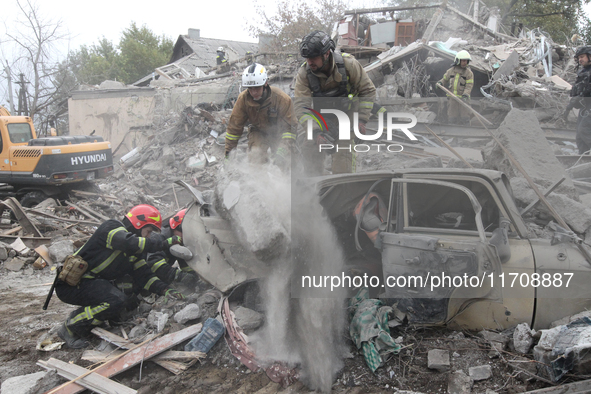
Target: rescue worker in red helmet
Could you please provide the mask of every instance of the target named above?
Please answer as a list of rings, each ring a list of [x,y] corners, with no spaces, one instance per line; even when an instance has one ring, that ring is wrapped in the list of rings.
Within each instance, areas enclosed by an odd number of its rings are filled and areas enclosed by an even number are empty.
[[[157,252],[148,254],[147,262],[152,272],[161,280],[168,284],[174,282],[178,282],[189,285],[196,283],[198,278],[196,272],[190,268],[185,260],[174,256],[170,250],[164,250]],[[187,209],[183,209],[175,214],[167,223],[165,222],[162,227],[161,235],[166,238],[174,236],[182,237],[182,223]],[[178,262],[179,268],[172,267],[175,261]]]
[[[117,318],[125,306],[128,296],[115,285],[115,281],[127,275],[133,279],[134,292],[138,293],[144,289],[156,294],[182,299],[183,295],[170,287],[154,275],[145,261],[146,253],[167,250],[173,245],[182,241],[177,235],[164,240],[158,233],[162,223],[160,212],[153,206],[142,204],[132,208],[121,221],[110,219],[102,223],[86,243],[75,254],[88,263],[88,267],[76,287],[57,279],[55,290],[60,300],[66,303],[81,306],[72,312],[58,333],[69,348],[83,348],[88,346],[88,342],[84,339],[94,327],[101,325],[104,321]]]

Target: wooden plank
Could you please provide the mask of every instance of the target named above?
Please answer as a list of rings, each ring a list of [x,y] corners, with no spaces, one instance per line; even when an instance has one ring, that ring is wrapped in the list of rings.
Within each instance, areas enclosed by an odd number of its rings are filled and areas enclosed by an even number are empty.
[[[133,342],[108,331],[99,327],[95,327],[90,332],[94,334],[108,342],[113,344],[119,348],[128,349],[134,346]]]
[[[169,350],[158,355],[152,358],[150,361],[191,361],[202,359],[206,357],[205,353],[195,351],[191,352],[187,351],[175,351]],[[93,363],[104,362],[115,358],[124,351],[116,350],[109,352],[104,352],[93,350],[85,350],[81,357],[82,360],[88,361]],[[47,284],[51,286],[51,283]]]
[[[110,377],[127,370],[138,364],[143,360],[146,360],[171,348],[186,340],[195,337],[201,330],[203,324],[196,324],[174,333],[158,338],[135,349],[126,354],[117,360],[97,368],[94,372],[106,377]],[[66,383],[49,392],[53,394],[71,394],[78,393],[84,390],[84,387],[76,383]]]
[[[101,375],[95,373],[91,373],[78,381],[81,385],[88,389],[101,394],[136,394],[137,391]],[[56,369],[59,375],[69,380],[73,379],[87,372],[87,369],[75,364],[70,364],[54,358],[51,358],[45,362],[40,360],[37,364],[47,369]]]
[[[3,231],[0,235],[10,235],[16,233],[22,229],[22,226],[18,226],[13,228],[12,228],[6,231]]]
[[[121,206],[121,204],[118,198],[114,196],[103,194],[84,191],[77,190],[73,190],[70,192],[76,195],[87,197],[100,197],[106,200],[107,200],[119,203]]]
[[[436,8],[441,6],[441,4],[434,4],[436,5],[414,6],[401,6],[403,7],[398,6],[390,7],[370,8],[362,9],[346,10],[343,15],[357,15],[371,13],[378,13],[400,11],[408,11],[421,9]]]
[[[14,197],[10,197],[6,199],[1,203],[7,208],[10,209],[17,219],[20,225],[22,226],[26,233],[31,234],[36,237],[43,237],[42,233],[38,230],[34,223],[29,219],[23,208],[18,201]]]
[[[583,381],[575,382],[558,386],[545,388],[526,392],[523,394],[583,394],[591,392],[591,380],[585,380]]]
[[[95,221],[76,220],[72,219],[64,218],[57,216],[41,211],[40,211],[33,209],[27,209],[26,208],[27,212],[34,214],[32,215],[37,215],[46,217],[61,221],[78,224],[85,224],[94,226],[98,223]]]
[[[91,331],[96,335],[109,342],[121,348],[128,349],[134,344],[127,339],[126,339],[108,331],[97,327]],[[173,373],[173,374],[177,375],[188,368],[192,364],[185,366],[185,364],[176,365],[178,364],[173,362],[169,363],[163,361],[171,361],[172,358],[161,359],[162,354],[155,356],[152,361]],[[194,353],[198,353],[204,357],[205,357],[205,354],[198,352],[192,352]],[[116,357],[108,357],[107,361]],[[197,360],[193,358],[188,361]],[[177,352],[180,353],[185,353],[183,352]]]
[[[83,214],[88,218],[97,222],[97,224],[100,223],[100,219],[92,213],[85,209],[79,206],[68,201],[66,201],[66,204],[71,207],[74,208]]]

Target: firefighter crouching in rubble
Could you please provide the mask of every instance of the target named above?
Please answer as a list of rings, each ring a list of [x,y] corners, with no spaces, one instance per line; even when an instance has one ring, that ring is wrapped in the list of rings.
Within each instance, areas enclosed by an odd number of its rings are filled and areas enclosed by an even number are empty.
[[[474,76],[469,66],[471,58],[470,54],[466,50],[461,50],[456,55],[453,67],[447,70],[443,78],[437,82],[445,87],[449,83],[449,88],[455,96],[469,102],[471,92],[474,82]],[[448,99],[448,122],[451,124],[468,124],[470,119],[470,114],[469,109],[452,99]]]
[[[297,72],[294,95],[295,111],[299,122],[306,134],[308,121],[312,116],[308,108],[313,107],[318,113],[322,109],[336,109],[347,113],[353,128],[354,112],[358,112],[358,129],[361,134],[366,134],[366,124],[371,114],[376,91],[374,84],[358,61],[350,54],[335,52],[335,42],[323,31],[314,31],[304,37],[300,45],[300,55],[307,59]],[[317,129],[317,123],[313,120],[314,134],[312,140],[306,139],[302,146],[304,166],[309,176],[323,175],[325,153],[332,153],[332,174],[355,172],[354,140],[339,140],[338,135],[338,124],[334,123],[328,126],[328,130]],[[320,150],[321,145],[335,147],[329,152]],[[335,115],[325,115],[329,119]]]
[[[147,253],[167,250],[174,244],[180,243],[181,239],[177,236],[164,240],[159,233],[161,226],[160,212],[153,206],[142,204],[132,208],[121,221],[110,219],[101,224],[88,241],[72,256],[68,256],[61,272],[65,271],[69,257],[80,258],[87,263],[87,268],[73,279],[64,277],[56,282],[55,291],[61,301],[81,307],[72,312],[58,333],[68,347],[77,349],[87,347],[89,343],[84,339],[94,327],[101,325],[104,321],[117,318],[128,300],[128,296],[114,284],[128,275],[133,279],[134,293],[144,289],[157,294],[183,300],[183,295],[160,280],[153,274],[144,259]]]
[[[577,121],[576,144],[580,155],[591,149],[591,99],[588,97],[591,97],[591,46],[584,46],[577,49],[575,55],[575,59],[581,69],[578,71],[575,83],[572,87],[570,95],[571,99],[563,116],[565,120],[573,107],[579,110]]]
[[[238,96],[228,123],[225,142],[225,155],[227,160],[231,151],[237,146],[245,125],[249,122],[248,133],[248,158],[250,162],[262,164],[268,160],[267,149],[271,149],[273,162],[282,168],[287,168],[290,164],[292,151],[295,145],[297,126],[293,112],[293,104],[289,96],[277,87],[269,86],[267,72],[264,66],[257,63],[253,63],[245,69],[242,75],[242,87],[247,89]]]
[[[176,282],[189,285],[197,282],[198,277],[196,272],[190,268],[185,260],[177,257],[172,254],[170,249],[148,254],[147,263],[153,273],[161,280],[168,284]],[[162,225],[161,234],[163,238],[167,239],[174,236],[179,236],[182,240],[182,223],[187,209],[183,209],[175,214],[168,222]],[[179,266],[178,269],[172,266],[176,260]]]

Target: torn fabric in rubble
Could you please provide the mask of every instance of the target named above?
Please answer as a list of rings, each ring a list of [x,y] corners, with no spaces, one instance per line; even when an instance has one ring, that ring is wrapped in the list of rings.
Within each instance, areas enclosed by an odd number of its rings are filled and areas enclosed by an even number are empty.
[[[367,298],[369,293],[367,288],[362,288],[355,297],[351,298],[349,305],[351,310],[350,334],[358,349],[362,349],[366,363],[373,372],[383,363],[382,356],[391,353],[397,353],[401,348],[390,335],[388,324],[388,315],[393,309],[388,306],[384,306],[380,300]]]
[[[224,297],[220,311],[225,328],[225,340],[232,354],[243,364],[252,371],[255,372],[263,368],[256,359],[256,355],[250,346],[249,346],[241,328],[236,323],[233,313],[230,309],[228,299]],[[299,378],[299,374],[295,368],[290,368],[278,362],[264,369],[269,379],[276,383],[280,383],[282,387],[286,387],[296,382]]]

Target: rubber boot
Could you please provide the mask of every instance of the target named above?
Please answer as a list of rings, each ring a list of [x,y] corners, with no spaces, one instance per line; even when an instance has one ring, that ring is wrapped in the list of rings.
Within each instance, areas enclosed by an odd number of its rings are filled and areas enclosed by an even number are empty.
[[[65,341],[66,346],[72,349],[80,349],[85,348],[89,346],[89,342],[83,338],[79,337],[73,333],[67,328],[65,324],[63,324],[58,331],[58,335],[61,339]]]

